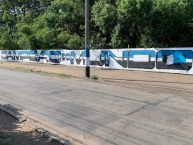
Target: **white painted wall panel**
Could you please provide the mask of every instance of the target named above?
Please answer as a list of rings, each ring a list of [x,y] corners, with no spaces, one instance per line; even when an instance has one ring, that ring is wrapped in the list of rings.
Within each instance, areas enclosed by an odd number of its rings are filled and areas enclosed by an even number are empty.
[[[192,63],[193,61],[192,59],[186,59],[186,62]]]
[[[167,61],[166,65],[172,65],[173,63],[174,58],[173,55],[169,55],[168,57],[167,55]]]
[[[155,52],[155,55],[158,51],[163,50],[189,50],[193,51],[193,48],[173,48],[147,49],[139,48],[141,49],[112,49],[94,50],[90,50],[91,57],[90,58],[91,61],[97,61],[97,63],[91,63],[95,65],[90,66],[92,67],[96,67],[114,69],[118,69],[135,70],[148,71],[161,72],[176,73],[189,74],[193,74],[193,69],[189,70],[167,69],[158,69],[157,67],[157,63],[160,63],[162,65],[161,63],[165,64],[169,66],[169,65],[173,64],[173,56],[167,56],[167,63],[163,62],[163,58],[159,58],[155,57],[156,56],[151,57],[152,54],[148,55],[144,54],[140,54],[140,56],[138,53],[131,58],[123,57],[123,52],[126,51],[150,51],[150,50]],[[66,59],[62,60],[61,60],[60,64],[65,65],[82,66],[84,67],[83,61],[86,57],[80,57],[82,53],[85,50],[52,50],[53,51],[61,51],[61,54],[65,54],[65,56],[68,52],[70,55],[72,51],[75,53],[75,56],[68,57],[63,57]],[[155,62],[155,66],[153,69],[137,68],[130,68],[126,67],[129,65],[123,65],[123,63],[127,63],[129,62],[125,62],[125,61],[129,59],[129,61],[138,62],[142,64],[145,62],[150,62],[151,64]],[[48,56],[44,57],[47,59],[43,60],[41,60],[37,63],[49,63],[46,61],[49,61],[47,57]],[[106,51],[105,55],[106,54],[109,53],[105,57],[101,57],[101,51]],[[6,58],[7,54],[1,54],[1,50],[0,53],[0,58],[1,60],[1,56],[5,58]],[[186,62],[191,63],[193,63],[192,59],[187,58],[189,59],[186,59]],[[52,59],[56,59],[59,57],[51,56]],[[19,51],[21,51],[22,50],[17,50],[17,56],[19,56]],[[42,52],[38,49],[38,53]],[[51,51],[50,49],[49,51],[48,49],[48,53]],[[19,61],[17,60],[11,60],[14,61]],[[126,60],[123,62],[122,61],[122,60]],[[26,59],[26,61],[30,61],[28,60]],[[48,62],[52,64],[54,63]],[[146,63],[144,63],[144,64],[148,64]],[[100,66],[97,65],[100,64]],[[75,61],[78,60],[80,61]],[[84,62],[87,63],[89,62]],[[186,64],[189,65],[191,64]]]
[[[163,58],[157,58],[158,63],[159,62],[162,62],[163,60]]]
[[[133,55],[133,62],[149,62],[150,58],[150,56],[148,55]]]

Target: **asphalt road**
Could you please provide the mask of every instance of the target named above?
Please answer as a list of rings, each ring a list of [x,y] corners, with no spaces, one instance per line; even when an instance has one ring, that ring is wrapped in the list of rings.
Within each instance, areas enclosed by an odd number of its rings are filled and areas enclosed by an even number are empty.
[[[17,112],[22,114],[26,114],[47,123],[47,126],[51,125],[53,127],[57,128],[58,135],[71,137],[75,140],[81,140],[82,144],[95,145],[193,145],[193,101],[190,99],[187,100],[182,97],[164,93],[151,93],[143,92],[138,89],[134,89],[127,87],[116,86],[103,84],[82,79],[59,77],[55,77],[48,75],[37,74],[14,71],[4,69],[0,69],[0,104]]]

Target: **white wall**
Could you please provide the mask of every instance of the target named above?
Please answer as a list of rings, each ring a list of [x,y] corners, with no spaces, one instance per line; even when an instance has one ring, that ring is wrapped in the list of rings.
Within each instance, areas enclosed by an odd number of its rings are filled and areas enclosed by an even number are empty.
[[[111,69],[139,70],[142,71],[165,72],[170,73],[193,74],[193,60],[192,62],[193,54],[193,48],[162,48],[154,49],[152,48],[148,49],[144,49],[114,49],[92,50],[90,51],[90,55],[91,67],[95,67]],[[35,51],[25,50],[19,50],[15,51],[7,51],[7,58],[5,58],[5,54],[2,53],[6,51],[0,51],[0,60],[4,59],[12,61],[20,61],[31,62],[56,64],[76,66],[84,66],[85,53],[84,50],[50,50],[46,51],[40,50]],[[15,57],[16,55],[20,57]]]

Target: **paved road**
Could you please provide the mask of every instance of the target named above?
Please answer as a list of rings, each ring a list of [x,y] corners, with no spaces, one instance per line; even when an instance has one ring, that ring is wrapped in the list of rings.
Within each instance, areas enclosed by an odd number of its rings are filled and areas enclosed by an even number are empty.
[[[161,73],[149,72],[137,71],[115,70],[107,69],[103,69],[92,67],[91,68],[91,75],[95,74],[98,77],[103,80],[107,81],[111,83],[127,86],[135,88],[140,88],[140,90],[148,91],[149,93],[150,89],[148,88],[153,88],[152,90],[156,92],[163,92],[167,91],[168,94],[184,96],[185,97],[192,97],[193,89],[193,79],[192,75],[171,74],[167,73]],[[20,68],[25,68],[32,69],[35,71],[41,70],[42,71],[58,73],[62,73],[66,74],[80,77],[84,77],[85,72],[85,68],[84,67],[72,66],[58,65],[42,64],[38,63],[20,62],[14,62],[4,61],[0,60],[0,68],[6,67],[13,68],[19,67]],[[161,88],[167,88],[167,90],[165,89],[166,90],[159,89]]]
[[[141,92],[140,90],[123,87],[96,83],[82,79],[59,77],[54,77],[49,75],[45,75],[29,73],[0,69],[0,104],[22,114],[26,114],[44,122],[47,122],[47,126],[51,125],[62,136],[68,136],[81,141],[89,145],[193,145],[193,103],[192,99],[187,99],[169,94],[153,93]]]

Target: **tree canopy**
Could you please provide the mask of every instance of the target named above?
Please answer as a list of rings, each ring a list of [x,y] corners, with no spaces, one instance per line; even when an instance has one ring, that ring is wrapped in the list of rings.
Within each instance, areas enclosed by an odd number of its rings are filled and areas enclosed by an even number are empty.
[[[156,48],[161,47],[193,47],[193,0],[90,0],[90,42],[92,43],[93,49],[127,48],[128,44],[131,48],[140,48],[138,47],[148,48],[152,47]],[[19,49],[30,49],[34,50],[39,49],[84,49],[85,25],[85,0],[0,0],[0,49],[8,50]]]

